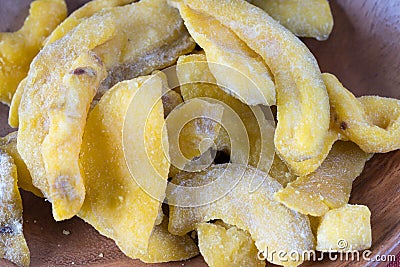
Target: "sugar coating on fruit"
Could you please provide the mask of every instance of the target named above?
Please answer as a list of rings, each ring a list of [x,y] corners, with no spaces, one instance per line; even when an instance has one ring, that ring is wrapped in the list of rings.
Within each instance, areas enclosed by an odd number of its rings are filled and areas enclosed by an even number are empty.
[[[331,210],[321,217],[319,226],[317,232],[317,245],[316,249],[320,251],[333,250],[363,250],[371,247],[372,239],[370,219],[371,213],[368,207],[363,205],[352,205],[348,204],[339,208]]]
[[[169,231],[174,234],[182,235],[196,228],[196,224],[215,219],[220,219],[227,223],[249,232],[259,251],[272,250],[296,251],[298,256],[305,250],[314,249],[314,238],[312,234],[308,218],[300,213],[291,210],[274,200],[274,193],[283,188],[280,184],[265,173],[252,167],[238,164],[223,164],[212,166],[204,171],[196,173],[179,173],[171,182],[180,186],[167,191],[167,199],[169,203],[180,203],[180,206],[170,206]],[[269,256],[267,260],[280,265],[288,265],[288,263]],[[209,204],[198,206],[188,206],[195,199],[199,201],[203,200]],[[188,187],[201,188],[192,194],[188,194]],[[293,265],[299,265],[302,261],[301,256],[298,261],[289,263]],[[253,183],[260,186],[255,190],[251,191]]]
[[[327,157],[320,167],[314,172],[306,176],[302,176],[287,185],[286,187],[275,194],[276,199],[290,208],[307,215],[318,216],[322,216],[331,209],[340,207],[348,202],[350,195],[353,181],[360,175],[364,168],[365,162],[369,159],[371,155],[364,152],[355,144],[351,142],[347,142],[339,141],[334,144],[332,149]]]

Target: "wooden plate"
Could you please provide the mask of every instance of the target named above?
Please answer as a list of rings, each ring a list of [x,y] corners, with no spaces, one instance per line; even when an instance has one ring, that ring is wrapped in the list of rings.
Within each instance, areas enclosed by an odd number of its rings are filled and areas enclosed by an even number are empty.
[[[352,0],[331,1],[335,22],[334,32],[328,41],[320,42],[313,40],[304,40],[318,59],[322,70],[331,72],[337,75],[345,85],[357,95],[372,94],[400,98],[400,26],[400,2],[396,0],[379,1],[375,0],[356,1]],[[113,241],[98,234],[91,226],[76,218],[64,222],[56,223],[52,218],[50,204],[26,192],[22,192],[24,208],[24,230],[31,252],[31,266],[177,266],[207,266],[200,256],[188,261],[163,264],[144,264],[139,261],[127,258],[118,249]],[[391,153],[376,155],[368,163],[363,173],[355,182],[350,202],[367,205],[371,209],[372,236],[373,234],[372,256],[379,255],[397,254],[400,250],[400,188],[399,184],[400,174],[400,150]],[[0,0],[0,31],[12,31],[19,28],[28,12],[29,0]],[[350,265],[367,266],[386,265],[386,262],[354,262],[338,261],[330,262],[325,260],[311,265],[330,266],[345,266]],[[8,108],[0,104],[0,134],[4,135],[11,131],[7,123]],[[85,0],[68,1],[70,11],[81,5]],[[0,260],[0,266],[14,266],[8,262]],[[70,231],[69,235],[63,234],[63,230]]]

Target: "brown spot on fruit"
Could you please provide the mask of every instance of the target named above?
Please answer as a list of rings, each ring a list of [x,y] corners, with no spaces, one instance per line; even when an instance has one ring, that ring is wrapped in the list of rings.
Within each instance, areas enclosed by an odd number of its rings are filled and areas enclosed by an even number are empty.
[[[86,73],[86,70],[82,68],[78,68],[74,70],[73,69],[73,74],[76,75],[82,75]]]
[[[340,129],[342,130],[346,130],[348,127],[347,123],[343,121],[340,123]]]

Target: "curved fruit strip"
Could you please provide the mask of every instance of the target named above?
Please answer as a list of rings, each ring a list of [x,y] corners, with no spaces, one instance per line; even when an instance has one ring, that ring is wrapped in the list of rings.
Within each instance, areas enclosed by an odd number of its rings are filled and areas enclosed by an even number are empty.
[[[224,26],[217,20],[211,17],[193,10],[184,5],[179,5],[180,13],[184,20],[189,32],[196,42],[204,49],[210,70],[222,89],[249,105],[255,105],[259,104],[270,105],[274,105],[276,101],[275,91],[275,87],[269,71],[261,57],[253,51],[228,28]]]
[[[11,156],[10,156],[4,151],[0,149],[0,231],[0,258],[5,258],[19,266],[24,267],[28,267],[30,262],[30,253],[23,234],[22,224],[23,220],[22,213],[22,200],[17,185],[17,169]]]
[[[44,47],[62,38],[72,30],[85,19],[88,18],[102,10],[105,9],[118,6],[122,6],[136,1],[134,0],[94,0],[87,3],[81,7],[76,10],[71,14],[59,25],[54,29],[44,43]]]
[[[53,205],[53,215],[56,220],[68,219],[78,212],[83,202],[85,194],[84,179],[78,159],[84,129],[86,121],[86,116],[91,102],[102,80],[105,78],[106,74],[103,64],[93,52],[86,52],[79,55],[69,68],[69,72],[63,75],[59,89],[52,92],[48,91],[48,93],[53,94],[54,98],[49,101],[47,112],[43,115],[46,119],[48,133],[44,138],[41,147],[41,154],[43,159],[46,175],[49,185],[50,198]],[[28,96],[24,95],[24,100]]]
[[[174,261],[180,261],[188,259],[193,257],[199,254],[199,250],[197,246],[193,240],[187,235],[182,236],[172,235],[168,230],[168,220],[169,219],[165,218],[161,225],[155,226],[151,235],[149,242],[148,250],[146,254],[139,257],[140,260],[146,263],[158,263]]]
[[[334,125],[339,132],[350,140],[357,144],[361,149],[368,153],[384,153],[395,150],[400,148],[400,100],[375,96],[362,97],[358,99],[340,83],[336,77],[332,74],[324,73],[323,77],[326,84],[330,99],[334,121]]]
[[[296,35],[302,37],[313,37],[320,41],[325,40],[329,37],[333,27],[333,18],[328,1],[324,0],[278,0],[280,1],[272,0],[251,0],[249,2],[259,7],[267,12],[272,17]]]
[[[25,79],[22,79],[17,88],[12,98],[9,110],[9,114],[8,121],[9,125],[14,128],[18,128],[19,122],[19,117],[18,110],[27,80],[27,78],[23,78]]]
[[[216,100],[229,107],[232,112],[228,112],[226,107],[222,121],[222,125],[220,133],[216,141],[218,150],[223,150],[229,154],[233,163],[249,164],[264,171],[268,171],[272,163],[275,148],[273,142],[274,127],[265,117],[260,107],[256,106],[252,107],[247,105],[225,92],[216,85],[215,79],[209,69],[205,55],[199,54],[193,55],[181,56],[178,61],[176,69],[178,78],[181,85],[181,93],[184,100],[204,97]],[[222,128],[233,124],[228,121],[233,121],[237,128]]]
[[[209,267],[219,267],[230,266],[234,267],[245,266],[265,266],[265,262],[258,259],[258,251],[254,244],[254,242],[246,231],[241,230],[234,226],[227,228],[218,224],[204,223],[199,223],[196,228],[198,236],[200,252]]]
[[[334,144],[328,156],[319,168],[314,172],[306,176],[303,176],[292,182],[275,194],[276,200],[284,204],[288,207],[303,214],[315,216],[322,216],[331,209],[339,207],[347,203],[349,199],[353,181],[360,175],[364,167],[365,163],[371,156],[364,152],[355,144],[351,142],[345,142],[339,141]]]
[[[43,40],[55,29],[58,24],[66,18],[67,14],[67,7],[64,0],[36,0],[30,5],[29,15],[26,19],[22,28],[16,32],[10,33],[6,32],[0,33],[0,101],[9,105],[13,95],[20,81],[27,75],[31,61],[37,54],[42,47]]]
[[[11,133],[4,137],[0,138],[0,148],[4,150],[8,154],[12,157],[17,168],[18,178],[18,187],[24,190],[31,192],[37,196],[42,197],[44,196],[39,189],[32,185],[32,178],[24,162],[18,152],[17,147],[17,138],[18,132],[16,131]]]
[[[146,192],[142,188],[137,182],[140,177],[133,178],[127,164],[127,160],[135,160],[144,165],[144,156],[142,150],[152,151],[151,161],[158,169],[159,173],[163,175],[157,185],[153,184],[160,192],[158,198],[164,197],[169,164],[161,147],[168,146],[166,136],[160,137],[164,124],[164,114],[161,100],[153,103],[146,103],[161,95],[162,89],[162,81],[158,75],[150,76],[143,77],[119,83],[109,90],[90,113],[86,124],[80,156],[83,170],[86,175],[87,195],[78,216],[95,227],[101,234],[113,239],[122,251],[131,258],[139,258],[147,253],[150,238],[153,228],[158,216],[161,203]],[[134,136],[139,131],[137,123],[149,115],[142,110],[149,105],[155,104],[148,117],[148,125],[153,131],[145,131],[146,137],[149,141],[144,148],[142,140]],[[134,106],[134,110],[128,109],[132,100],[141,91],[146,94],[146,100],[141,102],[141,106]],[[129,133],[133,136],[124,144],[123,137],[124,123],[128,122],[135,130]],[[133,150],[134,156],[126,157],[126,146],[133,142],[143,146],[141,150]],[[153,173],[152,169],[148,169],[140,174],[152,181],[152,175],[158,175]],[[134,112],[127,115],[132,120],[125,120],[128,112]]]
[[[283,188],[280,184],[265,173],[252,167],[238,164],[224,164],[212,166],[204,171],[196,173],[179,173],[171,182],[181,186],[167,192],[167,199],[170,204],[187,197],[187,187],[194,187],[202,189],[195,197],[200,198],[208,198],[212,195],[220,195],[219,199],[206,205],[194,207],[170,206],[169,231],[173,234],[182,235],[196,228],[196,224],[215,219],[220,219],[227,223],[249,232],[259,251],[281,251],[295,251],[299,257],[304,250],[310,250],[314,248],[314,240],[307,217],[291,210],[274,200],[274,193]],[[279,265],[299,265],[303,260],[294,262],[281,260],[269,254],[267,260]],[[257,190],[250,192],[250,185],[255,182],[262,182]],[[231,190],[223,196],[227,189]]]
[[[179,56],[187,53],[191,51],[195,48],[195,44],[186,29],[178,10],[169,6],[165,0],[144,0],[133,4],[120,7],[116,7],[105,10],[97,14],[100,16],[108,15],[112,16],[118,30],[113,39],[101,46],[96,48],[94,51],[103,61],[108,72],[108,76],[99,90],[97,98],[98,98],[113,85],[120,81],[134,78],[143,75],[151,74],[155,70],[164,68],[175,63]]]
[[[45,197],[53,203],[53,215],[56,220],[61,220],[69,218],[76,214],[82,205],[85,193],[83,179],[78,160],[84,127],[89,106],[101,82],[106,76],[105,69],[98,57],[89,50],[111,39],[115,30],[112,19],[108,17],[99,21],[86,21],[78,26],[68,37],[64,38],[55,44],[44,48],[33,61],[29,72],[19,108],[19,129],[17,147],[20,154],[32,176],[33,184],[42,191]],[[98,28],[94,33],[93,28]]]
[[[274,77],[277,92],[278,122],[275,137],[275,146],[283,158],[298,161],[302,161],[319,156],[329,128],[330,116],[328,95],[316,60],[309,50],[301,41],[262,10],[242,0],[185,0],[178,3],[183,2],[192,9],[211,16],[230,29],[252,49],[264,59]]]

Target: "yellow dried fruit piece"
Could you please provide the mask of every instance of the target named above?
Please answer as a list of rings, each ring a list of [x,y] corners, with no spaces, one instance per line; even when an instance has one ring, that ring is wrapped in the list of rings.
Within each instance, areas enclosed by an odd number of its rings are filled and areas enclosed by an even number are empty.
[[[207,223],[200,223],[196,226],[199,242],[199,247],[201,254],[206,262],[211,267],[240,266],[265,266],[265,262],[258,259],[258,251],[254,244],[254,242],[248,233],[233,226],[228,229],[219,225]]]
[[[322,217],[318,228],[317,239],[317,245],[316,249],[320,251],[335,250],[363,250],[371,247],[372,240],[370,219],[371,213],[368,207],[363,205],[351,205],[347,204],[339,208],[331,210]]]
[[[347,203],[349,199],[353,181],[360,175],[363,170],[365,163],[371,156],[364,152],[355,144],[351,142],[346,142],[338,141],[333,145],[332,149],[327,157],[320,167],[313,173],[306,176],[299,177],[296,181],[289,183],[286,187],[275,194],[275,198],[280,202],[292,209],[307,215],[318,216],[322,216],[331,209],[337,208]]]
[[[197,246],[193,240],[187,235],[181,236],[173,235],[168,232],[168,219],[164,219],[161,225],[155,226],[152,233],[149,241],[148,252],[144,255],[142,255],[139,259],[146,263],[156,263],[185,260],[193,257],[199,254],[199,250]]]
[[[19,129],[17,147],[22,159],[26,164],[32,176],[33,185],[40,189],[45,197],[52,202],[53,216],[57,221],[70,218],[79,211],[84,199],[85,193],[84,183],[78,160],[84,127],[89,106],[101,82],[106,76],[106,71],[102,63],[96,55],[89,50],[107,41],[112,37],[115,29],[110,16],[101,23],[88,20],[77,26],[73,32],[53,45],[45,47],[33,61],[29,72],[19,108]]]
[[[104,9],[118,6],[122,6],[136,1],[134,0],[94,0],[87,3],[81,7],[76,10],[71,14],[51,32],[50,36],[44,41],[44,46],[48,45],[62,38],[72,30],[85,19],[88,18]]]
[[[11,156],[10,156],[4,151],[0,149],[0,231],[0,258],[7,259],[17,265],[26,267],[29,266],[30,260],[30,253],[23,234],[22,225],[23,221],[22,214],[22,200],[17,185],[17,169]]]
[[[147,253],[150,236],[158,216],[161,203],[158,199],[163,199],[165,192],[169,164],[162,148],[168,146],[166,133],[161,139],[164,123],[164,116],[161,99],[162,81],[158,74],[134,79],[118,83],[104,95],[96,106],[90,113],[87,120],[81,151],[80,158],[86,178],[86,198],[78,216],[90,224],[103,235],[113,239],[122,251],[131,258],[139,258]],[[143,176],[159,191],[157,195],[149,195],[138,182],[141,177],[132,177],[128,163],[133,160],[137,161],[144,166],[136,170]],[[143,138],[138,136],[143,125],[138,124],[147,120],[145,132],[146,141],[143,145]],[[139,96],[141,103],[130,108],[130,103]],[[124,127],[128,127],[130,137],[123,136]],[[130,143],[136,143],[141,149],[132,149]],[[154,167],[145,164],[149,157]],[[156,177],[159,173],[163,178],[154,183]],[[147,156],[145,149],[152,152]],[[157,172],[152,168],[157,167]]]
[[[224,108],[221,104],[208,102],[199,98],[196,98],[185,101],[183,105],[172,111],[166,119],[166,123],[168,131],[171,164],[181,170],[186,170],[192,159],[198,157],[210,148],[214,144],[214,140],[218,137],[222,116],[223,116]]]
[[[400,100],[374,96],[363,97],[358,100],[351,92],[344,88],[337,78],[333,74],[324,73],[323,77],[327,87],[333,112],[334,123],[338,131],[350,140],[357,144],[362,149],[368,153],[385,153],[400,148]]]
[[[181,56],[178,61],[176,69],[178,78],[181,85],[181,93],[184,100],[186,101],[190,99],[204,97],[219,101],[225,108],[222,120],[222,125],[220,133],[216,142],[218,150],[223,150],[230,154],[231,162],[236,163],[249,164],[264,171],[269,171],[272,162],[275,149],[273,143],[274,127],[271,123],[273,119],[267,120],[260,106],[249,106],[225,92],[216,85],[215,79],[211,73],[208,66],[205,55],[201,54],[192,54],[194,55]]]
[[[275,90],[275,86],[273,82],[269,71],[261,57],[252,50],[228,28],[224,26],[217,20],[207,15],[195,11],[184,5],[179,5],[180,13],[184,20],[189,32],[196,42],[204,49],[207,59],[209,67],[220,88],[249,105],[255,105],[259,104],[270,105],[274,105],[276,101]]]
[[[17,31],[12,33],[4,32],[0,33],[0,101],[9,105],[13,95],[20,81],[27,75],[31,61],[32,61],[42,47],[43,40],[55,29],[58,24],[66,18],[67,14],[67,8],[64,0],[36,0],[31,3],[29,15],[26,19],[22,28]]]
[[[19,187],[36,195],[36,196],[43,197],[43,193],[33,185],[31,176],[24,162],[18,152],[17,147],[17,138],[18,132],[16,131],[11,133],[4,137],[0,138],[0,148],[6,152],[12,157],[17,168],[18,178],[18,187]]]
[[[171,112],[173,110],[178,106],[183,103],[183,100],[181,95],[175,91],[173,90],[169,90],[169,91],[163,94],[162,99],[164,110],[164,117],[167,117]]]
[[[320,41],[325,40],[329,37],[333,27],[333,18],[328,1],[324,0],[278,0],[280,1],[272,0],[250,0],[249,2],[259,7],[267,12],[272,17],[296,35],[302,37],[313,37]]]
[[[105,10],[90,18],[89,21],[98,17],[111,16],[118,30],[113,39],[101,46],[96,48],[94,51],[103,61],[109,73],[107,80],[102,85],[98,94],[101,95],[114,84],[120,81],[137,77],[141,75],[147,75],[158,69],[162,69],[175,63],[179,56],[187,53],[191,51],[195,48],[195,44],[186,29],[178,11],[167,4],[166,0],[144,0],[133,4],[120,7],[116,7]]]
[[[41,147],[42,156],[49,185],[50,195],[53,206],[53,214],[56,220],[60,220],[70,218],[78,212],[83,202],[85,193],[84,182],[84,177],[82,176],[80,164],[78,160],[82,137],[86,121],[86,115],[89,109],[90,102],[93,98],[100,83],[105,77],[105,70],[101,62],[95,54],[90,52],[81,54],[70,66],[70,73],[65,74],[62,80],[62,84],[56,92],[56,96],[53,103],[50,103],[47,115],[49,124],[48,127],[48,133],[44,138]],[[63,86],[68,88],[65,93]]]
[[[316,59],[304,44],[295,36],[262,10],[242,0],[180,0],[188,6],[197,11],[211,16],[230,29],[253,50],[263,58],[273,75],[277,92],[278,122],[275,135],[275,145],[280,154],[285,160],[302,161],[315,157],[319,155],[328,132],[330,120],[330,111],[328,95]]]
[[[314,238],[311,231],[309,221],[307,217],[291,210],[274,200],[274,193],[283,188],[280,184],[265,173],[253,167],[237,164],[222,164],[212,166],[205,171],[194,173],[179,173],[172,181],[176,186],[169,185],[167,192],[167,199],[170,206],[169,231],[173,234],[182,235],[196,228],[196,224],[214,219],[220,219],[227,223],[249,232],[259,251],[278,251],[282,250],[287,252],[292,251],[296,252],[299,257],[299,261],[287,261],[266,255],[269,261],[273,263],[288,266],[298,265],[302,262],[301,253],[306,250],[314,249]],[[255,191],[250,191],[251,184],[260,184]]]

